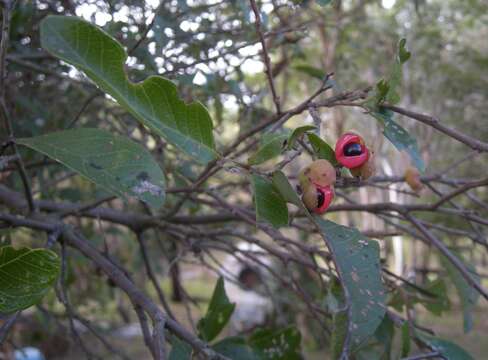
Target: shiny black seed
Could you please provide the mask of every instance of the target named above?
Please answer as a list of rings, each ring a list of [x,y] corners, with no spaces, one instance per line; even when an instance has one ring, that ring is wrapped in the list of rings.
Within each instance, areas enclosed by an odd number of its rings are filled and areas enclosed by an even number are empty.
[[[363,151],[362,150],[362,146],[358,143],[348,143],[344,148],[344,155],[347,156],[354,156],[361,155]]]
[[[321,208],[325,201],[325,196],[324,192],[320,189],[317,189],[317,208]]]

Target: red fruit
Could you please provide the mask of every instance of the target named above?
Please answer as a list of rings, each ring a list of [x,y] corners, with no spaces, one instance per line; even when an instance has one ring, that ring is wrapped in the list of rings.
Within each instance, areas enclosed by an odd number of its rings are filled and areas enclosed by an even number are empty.
[[[362,137],[356,134],[352,133],[346,133],[340,137],[336,144],[335,150],[335,154],[337,161],[345,167],[351,169],[357,168],[361,166],[367,162],[369,158],[369,151],[366,146]]]
[[[303,201],[308,209],[313,212],[318,214],[322,214],[326,212],[332,201],[334,197],[334,192],[332,186],[322,186],[311,184],[304,192],[302,197]]]

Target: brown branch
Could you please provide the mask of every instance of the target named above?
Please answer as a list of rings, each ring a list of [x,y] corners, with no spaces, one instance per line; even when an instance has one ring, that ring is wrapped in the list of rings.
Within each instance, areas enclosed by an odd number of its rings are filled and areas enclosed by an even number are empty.
[[[255,16],[255,23],[256,31],[259,37],[261,43],[262,49],[262,55],[265,65],[266,71],[266,75],[268,80],[269,86],[271,91],[277,114],[281,114],[281,109],[280,100],[277,94],[274,83],[271,63],[264,35],[261,28],[261,18],[260,13],[255,0],[250,0],[251,7]]]
[[[382,106],[395,112],[406,116],[421,122],[434,128],[439,131],[460,142],[466,145],[475,150],[479,151],[488,152],[488,143],[478,140],[467,135],[455,129],[449,127],[443,124],[438,118],[428,115],[418,113],[399,107],[392,105],[384,104]]]

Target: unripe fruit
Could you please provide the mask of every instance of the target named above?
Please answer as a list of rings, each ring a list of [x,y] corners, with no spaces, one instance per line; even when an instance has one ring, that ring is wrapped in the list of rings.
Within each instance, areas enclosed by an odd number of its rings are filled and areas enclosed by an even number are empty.
[[[302,189],[307,188],[310,184],[314,184],[322,187],[334,185],[336,180],[336,171],[330,162],[324,159],[320,159],[315,161],[311,164],[302,170],[299,175],[299,181]]]
[[[409,166],[405,171],[405,180],[412,190],[418,193],[422,190],[424,186],[420,179],[420,174],[417,168],[416,168]]]
[[[335,154],[337,161],[345,167],[350,169],[359,168],[368,161],[370,155],[368,150],[362,137],[352,132],[348,132],[341,136],[337,142],[335,148]]]
[[[311,184],[311,185],[306,188],[302,196],[303,201],[308,210],[315,213],[319,214],[323,214],[327,210],[331,203],[334,197],[334,192],[332,186],[326,186],[324,187]]]
[[[371,153],[369,159],[361,166],[356,168],[350,169],[351,174],[356,177],[360,177],[361,179],[365,180],[369,178],[374,175],[376,171],[376,167],[374,161],[373,153]]]
[[[333,187],[336,180],[336,170],[327,160],[321,159],[315,161],[300,172],[299,177],[300,185],[303,191],[302,199],[306,207],[312,212],[319,214],[323,214],[330,205],[333,199],[334,195]]]

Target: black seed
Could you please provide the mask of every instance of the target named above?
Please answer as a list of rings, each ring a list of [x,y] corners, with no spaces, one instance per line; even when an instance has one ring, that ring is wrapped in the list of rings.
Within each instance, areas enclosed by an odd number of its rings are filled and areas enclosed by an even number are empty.
[[[320,189],[317,189],[317,208],[319,208],[324,204],[325,200],[325,196],[324,192]]]
[[[354,156],[361,155],[363,151],[362,150],[362,146],[358,143],[348,143],[344,148],[344,155],[347,156]]]

